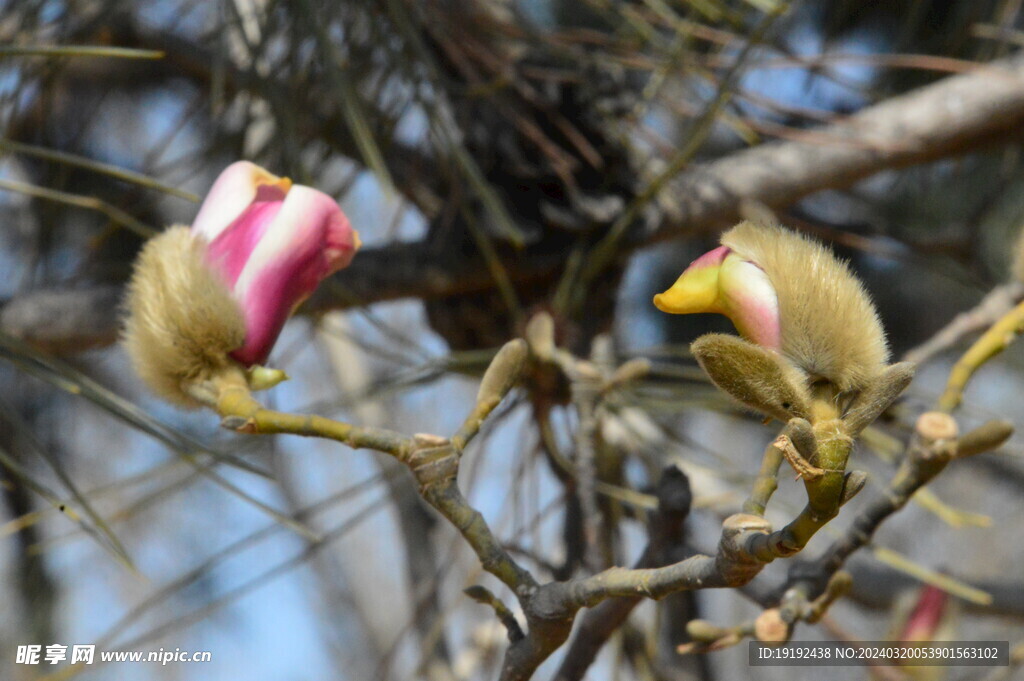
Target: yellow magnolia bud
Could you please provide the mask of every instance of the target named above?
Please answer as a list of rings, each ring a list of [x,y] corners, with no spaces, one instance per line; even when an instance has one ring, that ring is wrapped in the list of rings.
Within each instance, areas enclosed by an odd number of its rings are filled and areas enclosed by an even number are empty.
[[[697,259],[667,291],[655,297],[655,305],[663,311],[680,314],[710,312],[728,315],[742,335],[754,343],[776,351],[805,373],[808,382],[829,381],[840,391],[861,389],[884,370],[889,355],[879,317],[862,285],[845,264],[820,243],[782,227],[743,222],[722,235],[720,247]]]

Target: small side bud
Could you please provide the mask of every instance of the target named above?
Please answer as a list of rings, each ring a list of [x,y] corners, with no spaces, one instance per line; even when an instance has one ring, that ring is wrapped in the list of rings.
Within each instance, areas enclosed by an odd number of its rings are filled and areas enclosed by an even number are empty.
[[[793,418],[788,423],[785,433],[801,455],[808,461],[813,461],[817,460],[817,440],[815,436],[813,427],[807,419],[799,418]]]
[[[688,621],[686,625],[686,630],[689,637],[695,641],[710,643],[718,640],[730,634],[730,631],[705,620],[697,619]]]
[[[620,365],[613,373],[608,382],[607,388],[615,388],[643,378],[648,375],[651,369],[651,365],[650,360],[643,358],[634,358]]]
[[[1009,421],[999,420],[991,420],[967,433],[957,439],[956,455],[959,459],[997,449],[1011,437],[1014,431],[1013,425]]]
[[[870,381],[854,400],[843,419],[846,423],[851,436],[855,436],[872,423],[893,404],[911,383],[917,366],[909,362],[901,362],[889,366],[878,376]]]
[[[691,346],[691,350],[705,372],[718,387],[746,406],[785,422],[794,417],[806,418],[809,413],[809,397],[806,390],[796,377],[797,370],[787,364],[775,353],[734,336],[722,334],[709,334],[697,339]]]
[[[254,365],[246,371],[246,376],[249,387],[252,391],[259,391],[269,389],[289,379],[289,376],[283,370],[266,367],[259,365]]]
[[[544,361],[551,361],[556,350],[555,341],[555,327],[553,317],[548,312],[538,312],[527,323],[524,334],[530,348],[537,357]]]
[[[840,500],[840,506],[844,505],[857,495],[864,487],[868,479],[868,475],[865,471],[854,470],[847,472],[844,476],[844,484]]]
[[[515,339],[505,344],[498,352],[485,372],[480,385],[477,396],[477,402],[494,401],[500,401],[514,386],[519,378],[528,353],[527,343],[521,339]]]

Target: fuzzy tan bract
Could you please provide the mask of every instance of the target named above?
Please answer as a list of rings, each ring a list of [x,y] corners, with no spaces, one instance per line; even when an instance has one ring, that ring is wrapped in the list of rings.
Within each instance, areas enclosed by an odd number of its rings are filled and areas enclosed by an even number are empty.
[[[196,407],[201,405],[188,391],[188,386],[200,383],[234,363],[227,354],[241,346],[246,335],[242,310],[219,275],[206,266],[203,260],[205,244],[185,226],[171,227],[147,243],[136,260],[125,303],[127,315],[122,339],[137,373],[154,392],[168,400],[184,406]]]
[[[755,263],[765,271],[777,295],[781,328],[781,353],[808,374],[811,381],[822,379],[830,381],[841,391],[860,389],[885,368],[889,353],[884,333],[876,311],[864,287],[844,263],[822,244],[785,228],[743,222],[722,235],[721,242],[742,257]]]
[[[794,417],[809,418],[811,411],[810,406],[811,398],[806,389],[802,374],[773,351],[761,347],[735,336],[726,334],[705,334],[691,344],[691,351],[705,372],[719,388],[746,406],[785,422]]]

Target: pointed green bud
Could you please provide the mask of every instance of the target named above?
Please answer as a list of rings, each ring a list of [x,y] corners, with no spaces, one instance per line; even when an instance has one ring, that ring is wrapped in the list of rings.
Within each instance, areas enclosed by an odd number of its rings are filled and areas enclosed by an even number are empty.
[[[250,389],[254,391],[259,391],[268,389],[273,387],[284,381],[288,380],[289,376],[283,370],[275,369],[258,365],[252,365],[246,372],[246,378]]]

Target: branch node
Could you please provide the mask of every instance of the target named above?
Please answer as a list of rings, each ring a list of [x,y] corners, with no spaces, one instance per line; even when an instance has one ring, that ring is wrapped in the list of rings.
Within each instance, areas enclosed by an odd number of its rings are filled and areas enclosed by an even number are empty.
[[[525,635],[518,621],[506,604],[485,587],[478,584],[465,589],[463,593],[479,603],[490,606],[494,611],[499,620],[506,629],[509,641],[513,643],[524,639]]]
[[[745,513],[740,513],[727,517],[723,523],[722,535],[716,561],[725,582],[730,585],[742,585],[750,581],[774,556],[750,548],[763,544],[766,549],[771,530],[771,524],[762,516]]]

